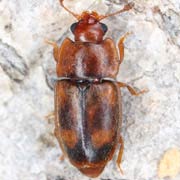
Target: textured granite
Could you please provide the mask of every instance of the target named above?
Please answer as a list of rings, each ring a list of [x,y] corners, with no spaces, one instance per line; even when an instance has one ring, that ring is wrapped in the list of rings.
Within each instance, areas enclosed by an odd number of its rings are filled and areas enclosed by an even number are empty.
[[[0,163],[0,180],[91,180],[78,172],[67,160],[60,162],[59,157],[62,153],[53,134],[54,124],[45,120],[45,116],[53,110],[53,84],[52,80],[55,70],[55,63],[52,56],[52,48],[44,43],[44,39],[49,39],[60,43],[67,36],[72,37],[69,27],[75,19],[61,8],[57,0],[7,0],[1,0],[0,3]],[[140,89],[148,88],[149,92],[139,97],[132,97],[126,89],[122,89],[123,101],[123,120],[122,133],[125,142],[125,146],[122,164],[124,175],[120,174],[115,164],[116,157],[110,162],[98,180],[158,180],[157,173],[157,169],[159,162],[165,151],[174,147],[180,148],[180,28],[180,0],[134,0],[135,6],[132,11],[104,20],[109,28],[108,36],[113,38],[117,42],[120,37],[128,31],[134,33],[126,39],[125,48],[125,58],[118,75],[118,79]],[[93,0],[89,1],[81,0],[66,0],[65,3],[76,12],[80,12],[87,9],[96,10],[102,14],[120,9],[125,1],[111,0]],[[173,180],[180,180],[180,175],[177,175]]]

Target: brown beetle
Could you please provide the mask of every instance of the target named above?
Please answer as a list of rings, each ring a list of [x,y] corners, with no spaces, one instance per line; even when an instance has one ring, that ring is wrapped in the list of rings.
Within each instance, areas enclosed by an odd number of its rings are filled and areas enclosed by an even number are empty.
[[[123,9],[112,14],[106,15],[99,15],[95,12],[88,12],[86,11],[79,15],[72,12],[63,5],[63,0],[60,1],[61,6],[76,18],[79,21],[71,25],[71,30],[76,40],[73,41],[68,38],[65,39],[60,48],[55,42],[46,42],[54,46],[54,55],[57,65],[57,75],[55,87],[55,135],[65,156],[70,160],[70,162],[84,174],[90,177],[97,177],[102,172],[108,161],[112,159],[113,156],[118,143],[120,143],[120,148],[117,160],[117,164],[122,172],[120,166],[123,150],[123,141],[120,135],[120,128],[122,119],[121,106],[121,97],[119,87],[127,87],[132,95],[138,95],[145,92],[143,91],[138,93],[132,88],[125,83],[117,82],[116,79],[117,74],[124,55],[124,47],[123,42],[128,33],[120,39],[118,44],[119,52],[119,56],[114,42],[110,38],[102,39],[107,30],[107,26],[99,21],[105,18],[129,10],[133,7],[132,3],[125,5]]]

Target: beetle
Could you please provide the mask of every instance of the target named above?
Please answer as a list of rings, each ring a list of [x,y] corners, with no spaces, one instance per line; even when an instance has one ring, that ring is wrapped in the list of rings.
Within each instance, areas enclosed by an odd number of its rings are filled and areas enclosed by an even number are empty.
[[[73,12],[64,5],[63,0],[59,0],[62,7],[76,18],[78,20],[71,25],[71,30],[74,35],[74,41],[68,38],[65,39],[60,47],[54,42],[48,41],[47,43],[53,46],[53,52],[56,63],[56,68],[57,76],[55,86],[55,135],[64,154],[69,160],[80,172],[89,177],[96,177],[100,175],[108,162],[112,159],[118,144],[120,144],[120,147],[117,160],[116,162],[121,172],[122,172],[120,165],[124,147],[122,138],[120,134],[120,129],[122,120],[121,99],[120,88],[125,87],[129,90],[131,94],[137,96],[145,92],[144,90],[137,93],[133,88],[126,84],[118,81],[116,79],[120,64],[122,63],[124,55],[124,40],[131,33],[126,33],[119,41],[118,45],[119,55],[115,45],[112,39],[108,38],[102,39],[108,29],[106,25],[100,22],[103,19],[129,10],[133,8],[133,3],[126,4],[123,9],[111,14],[105,15],[100,15],[94,11],[91,12],[85,11],[80,15]]]

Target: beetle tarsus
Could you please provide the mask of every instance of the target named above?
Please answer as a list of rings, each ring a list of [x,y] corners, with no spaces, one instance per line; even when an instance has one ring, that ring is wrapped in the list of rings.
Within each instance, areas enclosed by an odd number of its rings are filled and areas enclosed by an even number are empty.
[[[134,2],[132,2],[128,3],[128,4],[124,6],[124,10],[127,11],[133,8],[135,4]]]
[[[117,160],[116,163],[122,175],[124,174],[120,164],[121,164],[124,147],[124,144],[122,136],[120,136],[119,143],[120,143],[120,147]]]
[[[56,42],[45,39],[44,41],[45,43],[50,45],[54,47],[55,48],[59,47],[58,46]]]
[[[123,176],[124,174],[124,173],[122,169],[120,164],[117,164],[120,172]]]

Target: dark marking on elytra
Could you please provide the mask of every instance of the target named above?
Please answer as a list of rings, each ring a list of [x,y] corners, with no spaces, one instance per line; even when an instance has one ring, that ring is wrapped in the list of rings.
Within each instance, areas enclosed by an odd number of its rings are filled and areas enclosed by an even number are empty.
[[[72,129],[72,120],[74,115],[72,111],[72,105],[68,100],[67,98],[67,100],[64,104],[60,110],[59,108],[59,117],[61,118],[59,118],[62,130],[63,129],[70,129],[68,130]]]
[[[91,147],[92,149],[90,150],[90,148],[89,149],[90,151],[92,151],[88,153],[91,154],[91,160],[90,162],[95,163],[99,163],[97,162],[103,161],[107,158],[113,147],[112,143],[108,143],[106,144],[102,147],[98,149],[93,148],[93,147]],[[66,149],[68,154],[70,158],[71,159],[76,162],[89,162],[89,159],[88,155],[86,155],[84,150],[82,146],[82,143],[79,141],[74,148],[70,149],[71,148],[65,147],[68,149]]]

